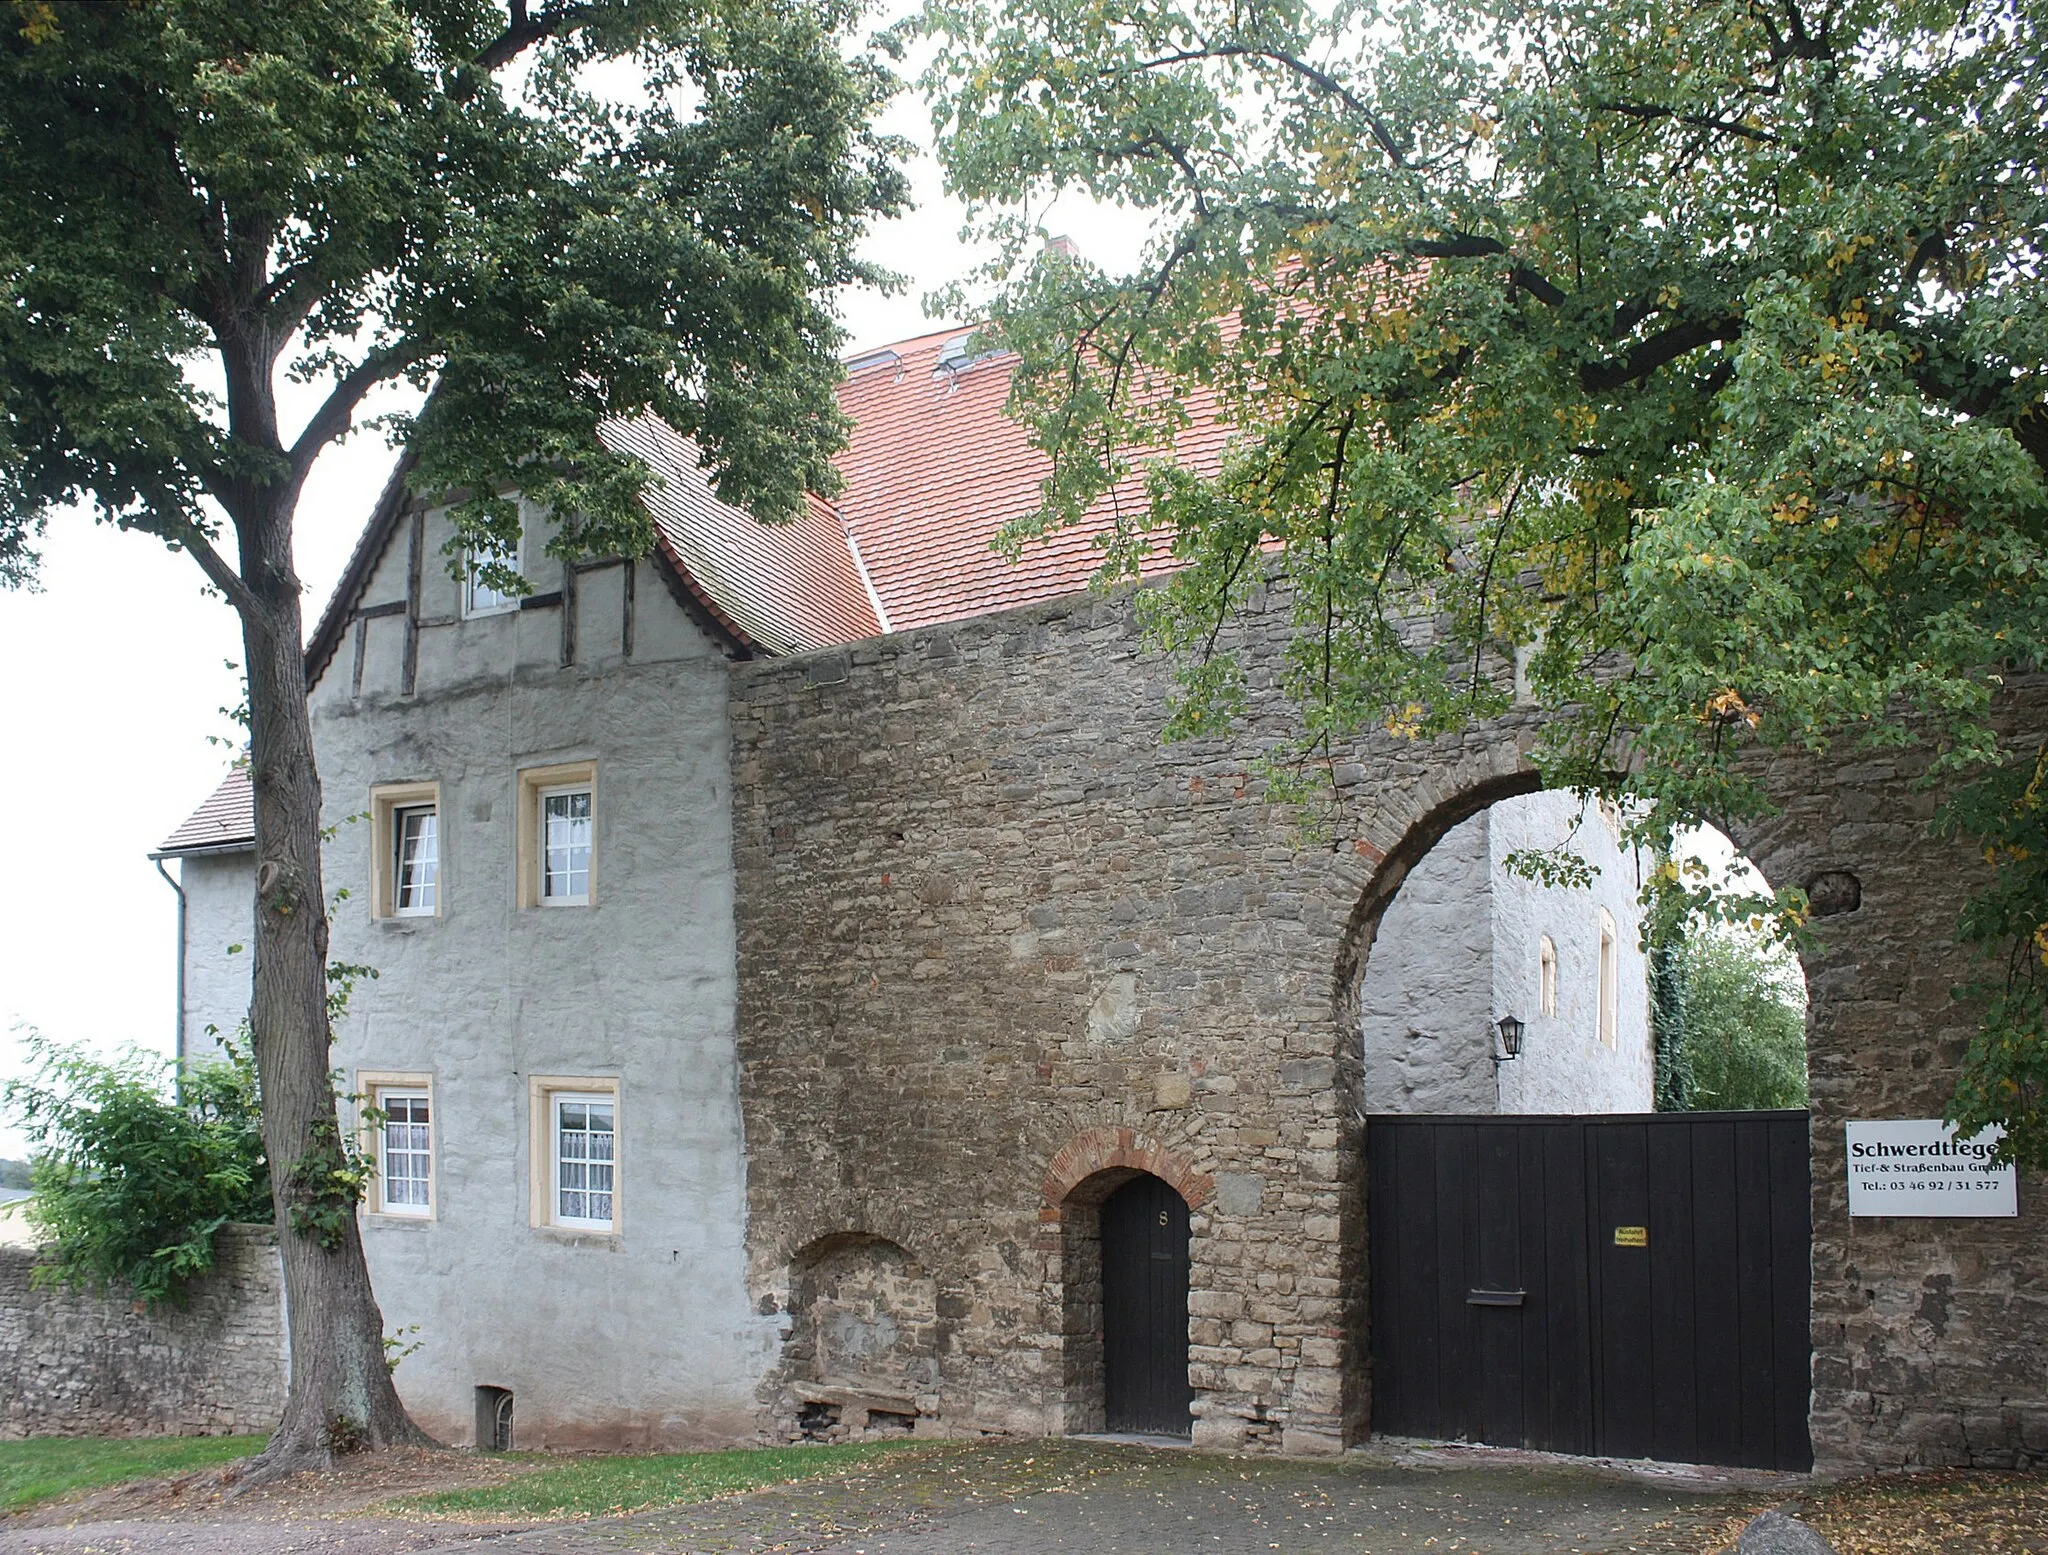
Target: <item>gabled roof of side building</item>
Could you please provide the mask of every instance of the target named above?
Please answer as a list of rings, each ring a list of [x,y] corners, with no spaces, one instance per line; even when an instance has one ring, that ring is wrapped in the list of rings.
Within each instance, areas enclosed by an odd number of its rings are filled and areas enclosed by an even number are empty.
[[[604,424],[598,434],[610,450],[638,455],[657,476],[642,494],[664,553],[693,597],[741,642],[774,655],[801,652],[877,634],[881,629],[866,577],[836,510],[813,494],[803,515],[788,524],[763,524],[716,495],[693,442],[652,416]]]
[[[253,796],[248,768],[244,764],[231,769],[210,797],[166,839],[150,857],[160,858],[247,851],[254,848],[254,819]]]

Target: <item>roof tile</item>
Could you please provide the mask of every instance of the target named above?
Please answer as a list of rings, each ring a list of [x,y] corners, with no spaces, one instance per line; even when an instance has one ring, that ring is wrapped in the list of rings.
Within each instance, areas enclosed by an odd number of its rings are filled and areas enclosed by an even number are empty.
[[[253,794],[247,765],[233,767],[209,798],[161,844],[155,856],[168,856],[254,846]]]
[[[747,640],[775,654],[802,652],[875,634],[881,629],[859,564],[837,513],[824,499],[812,497],[804,514],[789,524],[765,524],[717,497],[692,441],[652,416],[603,424],[599,435],[610,449],[640,456],[659,477],[642,495],[666,553],[708,606]]]

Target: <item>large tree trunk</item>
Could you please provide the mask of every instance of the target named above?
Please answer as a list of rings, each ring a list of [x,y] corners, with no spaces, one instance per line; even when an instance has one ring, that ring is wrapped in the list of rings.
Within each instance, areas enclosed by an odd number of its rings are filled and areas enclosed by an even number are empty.
[[[241,609],[248,679],[257,862],[251,1023],[288,1312],[290,1383],[283,1419],[250,1473],[257,1479],[330,1464],[340,1452],[430,1441],[411,1420],[395,1391],[383,1348],[383,1320],[371,1287],[355,1212],[357,1187],[332,1175],[343,1166],[338,1101],[332,1082],[326,972],[328,929],[321,866],[321,795],[312,742],[301,636],[300,585],[291,562],[291,505],[273,498],[264,511],[238,523],[243,575],[252,597]]]

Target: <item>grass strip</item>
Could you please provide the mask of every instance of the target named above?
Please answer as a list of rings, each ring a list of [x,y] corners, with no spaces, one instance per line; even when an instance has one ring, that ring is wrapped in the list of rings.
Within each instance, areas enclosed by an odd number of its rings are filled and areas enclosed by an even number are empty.
[[[607,1455],[564,1459],[542,1454],[509,1455],[545,1466],[501,1484],[403,1497],[379,1510],[465,1520],[560,1520],[653,1510],[848,1470],[879,1456],[933,1445],[891,1441],[639,1456]]]
[[[141,1438],[35,1438],[0,1442],[0,1511],[12,1512],[71,1493],[217,1466],[259,1452],[267,1439],[259,1435]]]

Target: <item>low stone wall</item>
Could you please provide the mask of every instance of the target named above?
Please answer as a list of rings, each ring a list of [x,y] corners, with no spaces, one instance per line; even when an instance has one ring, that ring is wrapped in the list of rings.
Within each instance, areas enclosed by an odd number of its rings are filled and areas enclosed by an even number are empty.
[[[30,1279],[38,1254],[27,1248],[0,1249],[0,1439],[40,1436],[220,1435],[270,1430],[280,1416],[287,1383],[281,1276],[274,1238],[268,1227],[230,1227],[220,1235],[215,1269],[192,1286],[188,1307],[138,1311],[132,1303],[67,1287],[36,1288]]]

